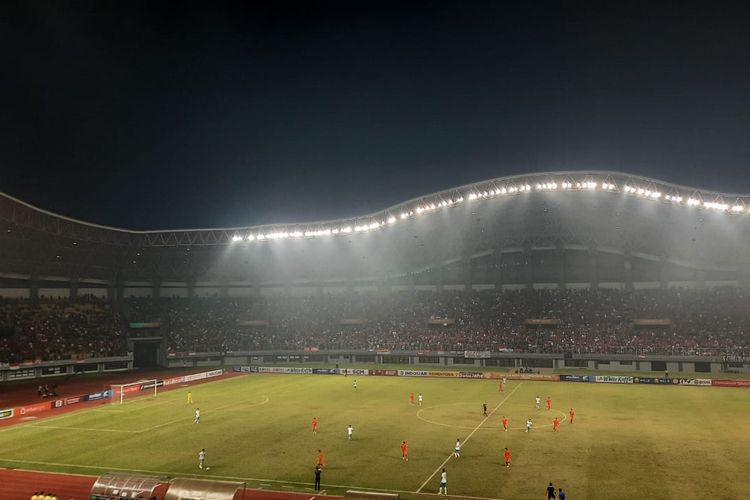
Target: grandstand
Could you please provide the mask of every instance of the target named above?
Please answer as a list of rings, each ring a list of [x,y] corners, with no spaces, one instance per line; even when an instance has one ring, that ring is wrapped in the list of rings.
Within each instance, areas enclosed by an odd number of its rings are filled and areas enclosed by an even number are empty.
[[[616,172],[588,171],[543,173],[499,178],[426,195],[374,213],[328,221],[251,227],[184,230],[138,231],[100,226],[50,213],[7,195],[0,196],[0,288],[3,334],[0,338],[0,363],[17,363],[19,355],[41,361],[88,359],[93,370],[150,366],[203,366],[298,359],[314,362],[458,363],[466,350],[488,353],[469,362],[487,366],[687,371],[749,371],[747,306],[750,271],[750,196],[707,191]],[[63,317],[74,334],[64,340],[44,328],[59,330]]]

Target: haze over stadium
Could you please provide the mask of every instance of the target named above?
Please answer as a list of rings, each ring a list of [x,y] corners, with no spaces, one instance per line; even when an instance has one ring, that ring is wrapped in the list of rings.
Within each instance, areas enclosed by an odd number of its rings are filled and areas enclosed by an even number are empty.
[[[119,497],[302,500],[324,496],[349,500],[422,500],[436,493],[475,500],[534,499],[549,488],[573,498],[735,498],[745,493],[741,472],[750,468],[746,403],[750,377],[750,87],[749,5],[515,5],[210,5],[6,2],[0,8],[0,131],[0,449],[0,500]]]

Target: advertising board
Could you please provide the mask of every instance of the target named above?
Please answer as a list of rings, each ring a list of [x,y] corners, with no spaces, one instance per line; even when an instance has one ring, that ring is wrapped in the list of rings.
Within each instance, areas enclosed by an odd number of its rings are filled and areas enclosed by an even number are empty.
[[[723,387],[743,387],[750,388],[750,380],[728,379],[713,379],[712,382],[712,386]]]
[[[598,383],[605,383],[628,384],[632,384],[634,377],[630,376],[619,376],[607,375],[601,376],[597,375],[594,380]]]

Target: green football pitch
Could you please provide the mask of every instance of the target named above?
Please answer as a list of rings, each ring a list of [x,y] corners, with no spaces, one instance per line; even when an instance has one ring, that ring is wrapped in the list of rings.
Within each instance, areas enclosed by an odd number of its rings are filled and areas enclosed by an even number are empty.
[[[750,392],[745,389],[515,381],[509,381],[503,393],[498,391],[497,381],[383,377],[357,377],[358,389],[353,389],[354,376],[245,375],[192,387],[195,404],[186,403],[187,388],[96,407],[0,429],[0,466],[98,475],[108,472],[128,472],[166,477],[187,476],[245,481],[247,486],[286,491],[310,491],[319,448],[325,455],[322,486],[329,494],[342,494],[347,488],[397,492],[410,500],[437,494],[441,468],[447,471],[449,496],[495,499],[541,499],[549,482],[565,490],[569,499],[594,499],[745,498],[750,460]],[[206,448],[208,471],[197,468],[199,449]],[[409,403],[409,393],[425,395],[422,406]],[[400,442],[408,441],[409,462],[401,460]],[[504,466],[503,451],[506,446],[513,454],[510,468]],[[461,458],[451,457],[456,439],[462,441]],[[310,430],[313,416],[320,420],[317,436]],[[500,428],[502,415],[511,421],[507,433]],[[560,430],[552,432],[552,418],[561,419]],[[201,422],[194,424],[194,408],[201,409]],[[575,408],[575,423],[568,422],[568,409]],[[532,432],[524,432],[527,417],[533,420]],[[347,440],[347,425],[354,426],[353,440]],[[541,396],[543,409],[535,409],[534,398]],[[489,417],[482,416],[482,403],[487,402]],[[552,410],[544,408],[545,398],[551,397]]]

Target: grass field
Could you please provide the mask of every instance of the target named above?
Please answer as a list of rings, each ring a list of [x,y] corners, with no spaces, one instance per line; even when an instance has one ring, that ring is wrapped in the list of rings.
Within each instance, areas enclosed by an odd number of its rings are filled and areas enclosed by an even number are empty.
[[[193,387],[194,405],[186,404],[186,389],[161,393],[155,398],[139,398],[122,405],[107,405],[0,429],[0,466],[94,474],[128,471],[166,476],[196,476],[246,481],[251,488],[310,490],[318,448],[327,455],[322,488],[336,495],[350,487],[396,491],[409,500],[437,493],[440,468],[447,468],[449,495],[501,499],[542,499],[548,481],[565,488],[569,499],[701,499],[744,498],[750,462],[750,395],[746,389],[509,381],[504,393],[498,392],[497,381],[382,377],[358,377],[358,389],[352,388],[353,376],[247,375]],[[552,411],[534,409],[534,396],[552,399]],[[205,447],[210,471],[198,470],[197,453]],[[410,462],[401,461],[399,445],[403,439],[408,442]],[[408,403],[410,392],[425,394],[422,407]],[[512,467],[504,468],[502,454],[504,446],[512,450]],[[450,458],[457,437],[463,442],[461,459]],[[566,418],[557,433],[551,430],[552,417]],[[499,422],[503,414],[509,418],[511,430],[503,432]],[[535,420],[532,433],[522,431],[528,416]],[[317,436],[310,431],[313,416],[321,421]],[[194,407],[202,409],[201,424],[193,424]],[[576,409],[575,424],[566,421],[569,407]],[[347,441],[346,425],[354,426],[354,440]],[[487,401],[490,417],[482,417],[482,403]]]

